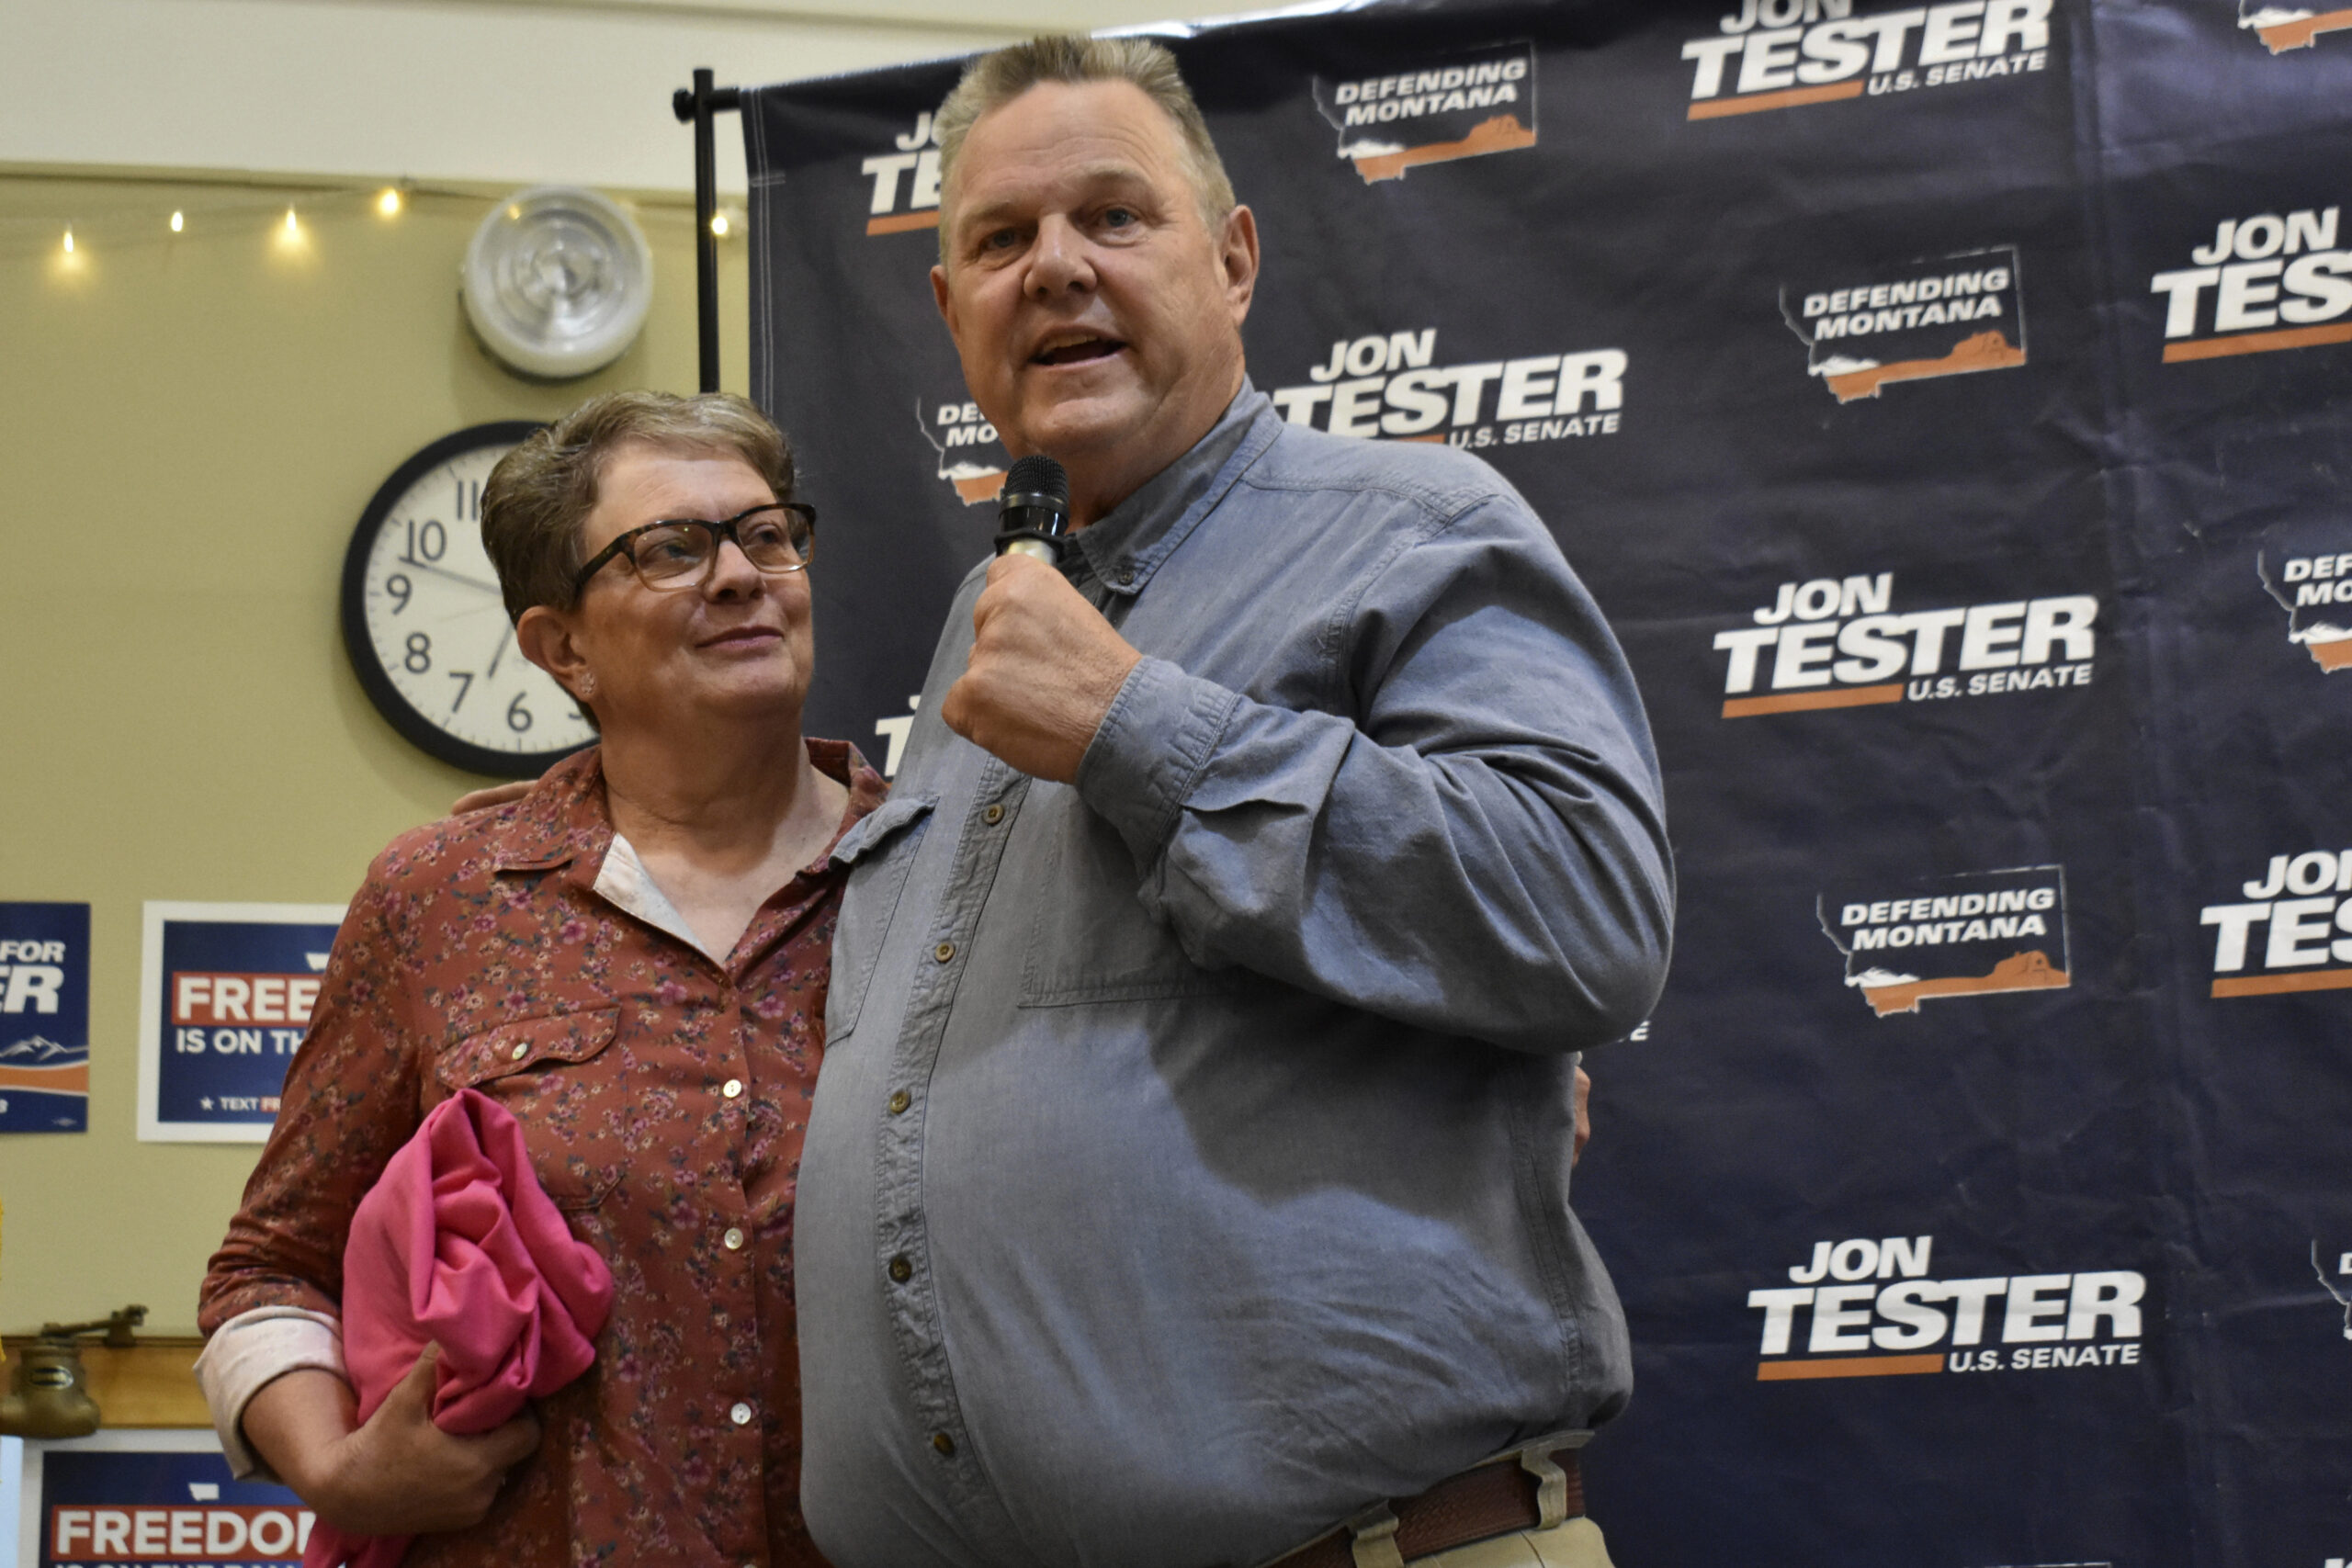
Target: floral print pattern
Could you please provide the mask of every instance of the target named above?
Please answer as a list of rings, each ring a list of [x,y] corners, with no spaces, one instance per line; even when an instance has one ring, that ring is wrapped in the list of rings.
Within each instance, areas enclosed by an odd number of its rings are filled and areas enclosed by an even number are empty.
[[[379,855],[340,929],[307,1040],[290,1067],[276,1127],[203,1286],[200,1320],[208,1334],[242,1311],[275,1304],[338,1312],[344,1242],[356,1202],[432,1107],[466,1086],[497,1099],[521,1121],[540,1182],[614,1271],[616,1302],[590,1372],[539,1406],[544,1438],[479,1527],[415,1540],[409,1568],[650,1564],[779,1568],[822,1564],[798,1510],[800,1416],[791,1250],[796,1179],[818,1066],[841,871],[821,858],[765,901],[724,964],[611,905],[594,888],[613,837],[597,751],[589,750],[552,772],[521,802],[413,829]],[[887,785],[846,743],[808,741],[814,764],[852,790],[842,830],[878,804]]]

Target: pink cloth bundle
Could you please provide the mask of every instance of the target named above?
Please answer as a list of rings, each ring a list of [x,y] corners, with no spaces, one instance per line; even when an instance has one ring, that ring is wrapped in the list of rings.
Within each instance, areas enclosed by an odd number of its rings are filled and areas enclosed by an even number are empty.
[[[378,1409],[430,1342],[440,1347],[431,1413],[435,1425],[456,1435],[488,1432],[517,1415],[527,1400],[553,1393],[585,1371],[595,1359],[592,1341],[609,1314],[614,1284],[604,1259],[575,1237],[533,1173],[522,1130],[510,1111],[469,1088],[433,1110],[356,1207],[345,1249],[342,1346],[362,1422]],[[304,1568],[396,1568],[412,1538],[345,1535],[322,1522],[313,1529],[303,1555]]]

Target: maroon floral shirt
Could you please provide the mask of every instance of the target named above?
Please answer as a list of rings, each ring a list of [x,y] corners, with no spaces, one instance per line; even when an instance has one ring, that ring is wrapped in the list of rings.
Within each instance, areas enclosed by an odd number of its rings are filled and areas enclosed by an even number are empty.
[[[798,1509],[800,1418],[791,1250],[796,1178],[820,1059],[830,956],[842,874],[820,860],[764,902],[724,964],[608,903],[594,888],[613,836],[596,750],[557,768],[523,801],[407,832],[379,856],[340,929],[308,1038],[290,1067],[274,1131],[204,1284],[199,1319],[208,1335],[238,1313],[272,1304],[337,1313],[345,1238],[357,1201],[431,1108],[465,1086],[495,1097],[521,1121],[541,1183],[613,1270],[616,1297],[591,1371],[539,1406],[545,1438],[477,1528],[415,1540],[407,1568],[518,1568],[569,1564],[795,1568],[821,1562]],[[852,789],[842,829],[880,802],[887,785],[846,743],[809,740],[816,766]]]

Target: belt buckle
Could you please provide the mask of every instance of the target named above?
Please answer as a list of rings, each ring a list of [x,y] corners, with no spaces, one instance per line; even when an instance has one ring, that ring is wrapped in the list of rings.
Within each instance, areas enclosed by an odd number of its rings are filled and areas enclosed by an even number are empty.
[[[1523,1471],[1537,1480],[1538,1530],[1553,1529],[1566,1520],[1567,1480],[1566,1472],[1551,1458],[1552,1454],[1562,1450],[1581,1450],[1592,1437],[1590,1429],[1567,1429],[1549,1435],[1517,1449],[1511,1454]]]
[[[1404,1568],[1404,1560],[1396,1540],[1400,1522],[1385,1500],[1369,1506],[1349,1519],[1344,1526],[1350,1536],[1350,1552],[1356,1568]]]

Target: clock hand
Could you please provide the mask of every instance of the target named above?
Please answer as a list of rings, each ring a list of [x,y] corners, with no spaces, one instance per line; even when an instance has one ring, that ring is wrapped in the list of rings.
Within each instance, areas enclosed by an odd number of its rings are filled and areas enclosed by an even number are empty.
[[[512,626],[510,626],[502,630],[501,637],[489,665],[485,679],[494,678],[499,663],[505,649],[511,641]]]
[[[398,565],[405,570],[427,572],[454,581],[480,592],[496,594],[502,592],[498,586],[439,567],[401,558],[396,558]]]

